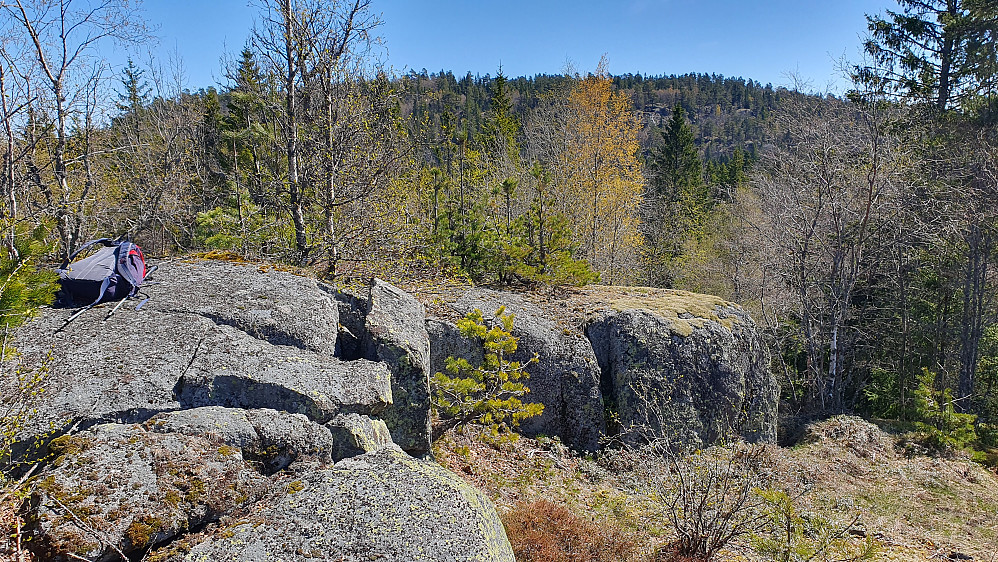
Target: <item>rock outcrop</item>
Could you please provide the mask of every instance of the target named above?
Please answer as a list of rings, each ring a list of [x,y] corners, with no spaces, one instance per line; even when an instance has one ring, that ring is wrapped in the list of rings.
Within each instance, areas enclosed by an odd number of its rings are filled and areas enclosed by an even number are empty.
[[[710,442],[736,435],[755,441],[774,441],[777,389],[762,340],[746,312],[715,297],[655,289],[587,288],[544,296],[465,288],[450,301],[432,300],[433,317],[415,297],[378,279],[360,292],[339,292],[307,278],[252,264],[177,261],[161,264],[150,302],[138,311],[126,306],[105,320],[106,304],[65,325],[72,311],[52,308],[20,329],[14,342],[26,365],[44,365],[50,374],[38,413],[20,437],[25,443],[54,438],[29,503],[31,546],[42,559],[268,560],[281,559],[513,561],[502,525],[489,500],[430,459],[430,374],[442,369],[449,355],[481,362],[481,346],[462,337],[453,322],[477,308],[490,320],[500,306],[515,315],[513,334],[519,340],[514,360],[529,364],[529,401],[543,403],[545,412],[521,425],[525,434],[557,436],[577,450],[595,451],[610,437],[633,442],[658,438]]]
[[[380,414],[392,403],[391,375],[385,364],[366,361],[342,362],[335,358],[318,356],[293,348],[271,349],[254,354],[261,346],[252,341],[234,342],[223,337],[207,343],[211,351],[195,357],[174,388],[175,399],[185,408],[219,406],[239,408],[269,408],[306,415],[322,424],[340,413]]]
[[[217,407],[204,407],[158,414],[142,425],[150,431],[160,433],[178,433],[205,437],[231,447],[238,447],[246,458],[259,462],[266,473],[274,473],[287,467],[293,462],[303,458],[329,463],[380,449],[393,444],[384,421],[357,414],[339,414],[323,426],[305,416],[269,409],[253,409],[249,410]]]
[[[380,554],[396,559],[512,560],[501,522],[488,500],[430,461],[416,461],[393,443],[392,432],[416,455],[429,452],[428,341],[421,304],[392,286],[375,283],[362,311],[346,321],[364,323],[362,334],[351,343],[370,359],[344,356],[339,336],[339,310],[332,290],[310,279],[256,265],[203,261],[163,263],[148,291],[153,298],[139,312],[125,306],[105,321],[106,304],[65,325],[72,310],[50,309],[18,332],[16,344],[26,364],[47,366],[47,396],[22,437],[27,444],[55,427],[58,437],[48,446],[54,460],[42,469],[32,497],[31,546],[43,560],[143,558],[172,559],[182,544],[215,553],[243,531],[233,522],[248,514],[273,510],[273,526],[259,531],[257,544],[297,545],[284,559],[307,559],[313,526],[328,516],[342,522],[367,512],[370,525],[324,531],[349,560]],[[255,559],[263,554],[250,548],[222,559]],[[383,482],[398,482],[394,489],[381,489]]]
[[[161,559],[178,561],[221,560],[238,560],[246,562],[328,560],[361,561],[373,560],[513,562],[514,558],[501,523],[490,501],[480,492],[432,461],[414,459],[395,447],[341,461],[331,468],[312,471],[286,483],[285,489],[258,505],[252,514],[232,520],[205,540],[190,540],[181,548],[190,552]]]
[[[601,446],[609,436],[630,442],[666,438],[684,442],[701,441],[711,443],[737,436],[753,441],[774,442],[776,433],[778,386],[768,367],[769,356],[753,321],[744,310],[717,297],[662,289],[611,287],[581,288],[568,294],[538,297],[534,302],[519,294],[471,288],[450,296],[435,312],[442,317],[455,318],[478,308],[489,319],[500,305],[516,315],[513,333],[520,341],[515,359],[523,362],[537,354],[540,363],[529,366],[528,400],[544,403],[545,413],[522,424],[524,434],[556,436],[575,449],[592,451]],[[431,371],[442,371],[447,356],[463,357],[474,363],[481,360],[481,348],[461,336],[450,320],[432,317],[426,322],[431,341]]]
[[[640,442],[650,439],[663,439],[683,443],[703,442],[712,443],[737,435],[749,441],[775,442],[778,387],[769,369],[768,352],[750,317],[742,309],[715,297],[675,291],[630,303],[641,307],[603,311],[586,327],[586,333],[593,346],[603,374],[602,390],[609,409],[615,412],[623,440]]]
[[[366,305],[365,326],[361,346],[365,358],[386,363],[391,372],[391,386],[393,405],[382,414],[396,444],[417,457],[430,453],[430,404],[429,371],[430,345],[425,326],[425,311],[422,304],[410,295],[395,287],[376,279],[371,285]]]
[[[338,312],[334,300],[311,279],[277,271],[261,272],[257,266],[207,261],[166,263],[154,274],[158,284],[145,289],[153,297],[137,312],[126,306],[104,321],[107,304],[91,310],[58,331],[73,310],[51,309],[19,330],[15,343],[27,364],[46,365],[53,376],[48,380],[47,398],[35,419],[37,428],[47,429],[50,423],[90,425],[103,422],[138,423],[161,411],[211,405],[283,409],[304,413],[319,413],[331,417],[342,410],[350,412],[379,411],[390,402],[388,372],[383,365],[335,365],[334,353]],[[291,387],[271,397],[279,385],[292,381]],[[182,379],[181,395],[174,390]],[[353,380],[334,380],[342,375]]]
[[[60,437],[51,445],[57,460],[39,476],[31,502],[33,507],[31,548],[44,560],[121,560],[121,554],[132,555],[220,517],[236,509],[261,499],[271,486],[270,481],[251,467],[242,456],[241,450],[206,438],[174,433],[153,433],[137,425],[104,424],[74,435]]]

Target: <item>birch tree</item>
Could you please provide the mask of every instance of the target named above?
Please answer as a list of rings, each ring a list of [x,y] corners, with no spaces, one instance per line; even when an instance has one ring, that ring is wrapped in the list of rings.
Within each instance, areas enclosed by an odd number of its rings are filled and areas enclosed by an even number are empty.
[[[957,398],[960,408],[970,407],[978,363],[980,341],[986,321],[990,267],[998,242],[998,222],[993,211],[996,200],[994,174],[989,154],[995,145],[993,110],[998,94],[998,6],[990,0],[898,0],[899,10],[887,10],[884,16],[868,16],[870,35],[864,46],[871,63],[857,66],[856,75],[861,83],[889,92],[913,110],[915,126],[925,122],[926,127],[911,127],[911,133],[920,133],[922,175],[945,188],[932,191],[933,199],[951,211],[947,235],[962,247],[962,314],[960,320],[960,361]]]
[[[879,103],[861,106],[840,102],[829,104],[819,99],[800,97],[791,102],[779,117],[783,141],[762,160],[762,172],[755,176],[761,205],[769,224],[766,239],[770,249],[769,266],[782,280],[788,292],[783,300],[783,317],[791,320],[787,327],[803,348],[804,362],[803,403],[819,411],[847,411],[855,405],[863,371],[851,362],[858,339],[856,297],[858,286],[874,272],[883,246],[890,244],[895,209],[904,192],[899,176],[901,156],[897,134],[888,129],[887,106]],[[829,105],[819,111],[817,104]]]
[[[563,147],[557,158],[558,177],[567,196],[560,198],[561,210],[569,219],[581,245],[581,251],[604,282],[613,283],[628,280],[624,270],[636,265],[637,250],[641,243],[638,214],[644,186],[638,155],[638,134],[640,127],[631,102],[625,93],[614,91],[605,57],[594,73],[578,78],[575,85],[568,95],[568,112],[563,132]]]
[[[100,105],[100,94],[108,74],[108,65],[101,55],[102,49],[111,44],[133,44],[147,38],[147,32],[137,13],[137,2],[126,0],[2,0],[0,4],[0,14],[4,14],[4,31],[15,38],[4,47],[9,74],[17,74],[24,83],[34,85],[32,103],[37,114],[46,116],[44,135],[52,135],[44,161],[38,163],[37,186],[51,203],[60,242],[60,253],[65,256],[73,252],[86,234],[86,204],[97,182],[90,165],[95,149],[93,138],[95,117]],[[70,143],[73,135],[82,136],[77,142]]]
[[[370,0],[258,0],[261,18],[254,30],[253,44],[269,68],[278,78],[283,99],[279,114],[281,139],[284,152],[285,175],[282,179],[286,189],[288,211],[293,224],[295,262],[305,263],[315,249],[307,221],[307,208],[315,195],[325,168],[324,196],[328,203],[336,198],[334,166],[327,160],[333,157],[333,143],[335,135],[334,82],[340,82],[346,70],[357,62],[353,58],[367,54],[374,41],[373,31],[381,22],[370,10]],[[326,165],[313,161],[314,168],[305,160],[317,154],[326,156]],[[332,218],[327,219],[327,229]]]

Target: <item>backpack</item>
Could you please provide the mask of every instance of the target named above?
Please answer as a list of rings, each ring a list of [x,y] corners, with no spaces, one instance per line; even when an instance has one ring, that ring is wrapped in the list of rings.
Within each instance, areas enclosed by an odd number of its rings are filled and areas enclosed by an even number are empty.
[[[127,299],[136,295],[147,277],[157,267],[147,268],[141,247],[127,240],[112,241],[109,237],[88,242],[67,258],[57,270],[59,274],[63,293],[75,303],[90,303],[81,310],[69,318],[66,322],[73,320],[80,314],[102,302]],[[103,246],[93,254],[78,261],[73,262],[82,252],[96,245]],[[108,314],[108,318],[119,307],[120,303]],[[144,301],[136,308],[140,308]]]

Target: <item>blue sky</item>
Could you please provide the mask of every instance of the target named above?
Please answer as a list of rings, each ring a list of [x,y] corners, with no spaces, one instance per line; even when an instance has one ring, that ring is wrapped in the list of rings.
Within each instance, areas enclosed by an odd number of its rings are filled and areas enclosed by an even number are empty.
[[[497,2],[470,0],[373,0],[373,7],[385,20],[381,29],[390,65],[397,71],[422,70],[494,75],[501,63],[506,76],[560,73],[569,62],[582,73],[594,69],[602,54],[608,55],[610,73],[673,74],[696,72],[740,76],[775,85],[788,84],[788,72],[795,72],[811,82],[814,89],[823,90],[830,82],[837,91],[844,86],[834,62],[843,57],[856,61],[865,28],[865,15],[896,6],[889,0],[508,0]],[[245,0],[145,0],[144,7],[149,24],[159,26],[156,53],[161,59],[174,52],[183,60],[189,90],[225,83],[220,66],[224,53],[237,53],[246,41],[256,12]]]

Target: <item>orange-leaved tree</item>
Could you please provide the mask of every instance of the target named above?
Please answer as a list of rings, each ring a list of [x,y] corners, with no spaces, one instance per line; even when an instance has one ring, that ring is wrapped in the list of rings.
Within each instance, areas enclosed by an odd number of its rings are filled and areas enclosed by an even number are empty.
[[[564,212],[571,222],[583,254],[600,274],[603,281],[611,283],[627,281],[625,273],[636,260],[641,237],[638,227],[638,210],[645,184],[638,159],[640,126],[631,99],[623,92],[615,91],[612,80],[607,70],[607,59],[603,57],[594,73],[578,78],[568,97],[568,112],[565,129],[564,148],[559,160],[560,176],[566,196],[563,200]]]

